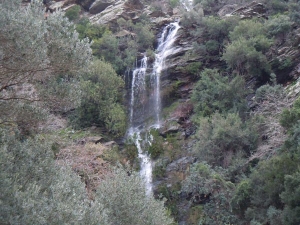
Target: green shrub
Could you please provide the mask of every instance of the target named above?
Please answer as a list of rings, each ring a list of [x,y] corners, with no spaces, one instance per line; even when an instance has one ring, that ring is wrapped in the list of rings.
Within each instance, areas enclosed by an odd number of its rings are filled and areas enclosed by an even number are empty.
[[[75,224],[79,223],[88,224],[107,224],[108,217],[103,209],[103,205],[99,202],[95,204],[89,200],[86,192],[85,185],[80,181],[80,177],[75,174],[70,168],[60,166],[55,162],[50,143],[38,136],[34,139],[18,140],[18,136],[17,131],[10,130],[9,132],[0,129],[0,167],[1,171],[0,176],[0,187],[1,191],[0,198],[0,224]]]
[[[81,10],[80,6],[78,5],[74,5],[76,6],[73,6],[66,11],[65,15],[70,21],[74,21],[78,19],[80,15],[79,14]]]
[[[169,0],[170,5],[173,9],[174,8],[179,5],[180,1],[178,0]]]
[[[124,84],[123,80],[115,72],[110,64],[98,60],[94,62],[90,69],[90,71],[82,77],[81,85],[82,91],[82,96],[81,105],[76,111],[74,123],[82,127],[97,125],[103,127],[105,127],[108,132],[115,136],[122,136],[126,129],[126,115],[122,106],[121,107],[122,95],[120,91]]]
[[[245,82],[243,78],[239,76],[230,79],[230,78],[226,76],[222,76],[217,70],[205,69],[200,75],[200,80],[196,84],[192,94],[192,100],[195,105],[194,112],[195,110],[196,115],[201,115],[205,116],[210,115],[216,111],[218,111],[221,113],[230,111],[231,112],[238,112],[242,113],[246,110],[246,106],[245,97],[247,93],[245,86]]]
[[[252,192],[249,180],[243,180],[238,184],[234,195],[232,199],[232,206],[233,210],[243,218],[244,217],[244,213],[245,211],[250,205],[251,196]]]
[[[300,175],[299,171],[291,175],[286,175],[285,177],[284,184],[285,190],[280,196],[282,200],[285,204],[285,207],[283,213],[283,223],[287,225],[292,225],[299,224],[300,222]]]
[[[153,128],[150,132],[151,137],[152,135],[153,140],[149,146],[148,146],[147,150],[150,155],[152,159],[155,159],[159,157],[164,151],[163,138],[159,135],[159,131],[154,129]]]
[[[294,103],[293,107],[289,110],[288,109],[284,109],[281,115],[280,122],[280,124],[284,127],[289,129],[293,127],[293,126],[297,124],[297,122],[300,118],[300,98],[298,98]]]
[[[280,15],[276,16],[266,22],[266,26],[268,34],[272,37],[273,36],[279,36],[282,38],[284,38],[288,32],[292,29],[292,22],[289,17],[290,16],[283,15]]]
[[[227,168],[234,165],[232,164],[234,163],[238,165],[242,162],[235,159],[240,158],[240,160],[245,157],[250,155],[251,151],[255,149],[257,140],[256,133],[255,129],[249,124],[243,123],[240,118],[237,114],[232,114],[222,115],[218,113],[214,113],[210,118],[206,117],[201,117],[195,122],[199,125],[198,130],[195,136],[198,140],[194,152],[196,155],[204,161],[207,161],[211,165],[216,166],[220,166]]]
[[[222,58],[227,64],[230,69],[235,70],[240,74],[254,76],[260,78],[270,74],[270,66],[267,59],[265,55],[266,52],[272,44],[272,40],[266,37],[266,30],[262,23],[254,20],[246,20],[240,22],[234,29],[230,34],[231,43],[227,45],[222,57]]]
[[[213,170],[208,164],[204,163],[196,163],[190,168],[189,175],[183,183],[182,186],[182,190],[187,193],[193,193],[193,195],[199,194],[204,194],[206,195],[211,194],[209,201],[202,205],[202,214],[198,220],[196,224],[207,224],[211,225],[216,224],[237,224],[237,218],[232,214],[231,203],[231,199],[233,195],[235,187],[231,182],[226,180],[224,175]]]
[[[129,177],[125,170],[119,168],[115,168],[112,175],[107,176],[105,180],[101,182],[100,186],[97,190],[96,201],[103,204],[110,220],[111,224],[132,225],[134,224],[153,225],[169,225],[173,224],[173,220],[168,215],[163,202],[154,199],[153,195],[147,195],[146,192],[144,182],[138,173],[133,171],[132,171]]]

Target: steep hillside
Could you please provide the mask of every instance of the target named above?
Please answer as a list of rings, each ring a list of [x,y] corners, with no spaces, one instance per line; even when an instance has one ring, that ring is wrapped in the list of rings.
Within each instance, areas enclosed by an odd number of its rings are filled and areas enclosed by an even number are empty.
[[[0,133],[1,191],[0,224],[19,224],[23,218],[26,224],[170,224],[191,225],[196,224],[217,225],[225,224],[298,225],[300,221],[299,123],[300,115],[299,85],[300,67],[300,3],[296,0],[232,0],[228,1],[214,0],[69,0],[43,1],[43,5],[33,1],[3,0],[0,4],[0,84]],[[51,219],[56,210],[61,210],[61,215]]]

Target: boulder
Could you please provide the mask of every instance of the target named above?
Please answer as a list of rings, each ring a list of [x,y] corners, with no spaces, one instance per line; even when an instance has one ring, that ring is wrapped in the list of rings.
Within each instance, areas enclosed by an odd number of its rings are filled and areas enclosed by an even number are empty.
[[[93,1],[95,2],[90,6],[89,11],[92,14],[97,14],[101,12],[107,8],[107,7],[112,5],[117,1],[115,0],[95,0],[97,1]]]
[[[50,12],[53,12],[60,8],[62,8],[64,5],[65,1],[60,1],[62,2],[54,2],[53,4],[49,5],[48,10],[49,8]]]
[[[180,126],[178,124],[177,126],[175,125],[173,126],[172,126],[167,129],[160,132],[160,135],[164,137],[167,137],[167,135],[177,133],[179,130]]]

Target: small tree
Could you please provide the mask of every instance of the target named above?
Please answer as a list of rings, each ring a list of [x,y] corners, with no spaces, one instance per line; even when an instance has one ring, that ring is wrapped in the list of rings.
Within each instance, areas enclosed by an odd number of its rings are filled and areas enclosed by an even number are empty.
[[[58,79],[64,81],[64,91],[73,86],[68,84],[75,80],[82,70],[86,68],[90,61],[91,57],[91,51],[88,39],[79,40],[78,33],[74,31],[73,23],[72,25],[60,10],[48,16],[45,20],[44,7],[40,1],[33,1],[27,6],[23,7],[20,0],[4,0],[0,2],[0,102],[2,112],[0,118],[0,123],[8,124],[17,123],[18,125],[26,123],[26,117],[34,118],[36,121],[40,120],[40,112],[44,111],[43,103],[47,102],[52,105],[51,110],[56,111],[61,111],[62,109],[59,104],[63,100],[69,102],[67,110],[73,107],[78,97],[73,91],[71,99],[70,96],[71,92],[59,92],[53,95],[52,88],[47,89]],[[13,108],[18,110],[10,110]]]
[[[173,224],[173,220],[169,217],[162,201],[155,200],[153,196],[146,194],[145,185],[139,174],[133,171],[129,175],[124,169],[116,168],[111,175],[106,178],[100,185],[97,191],[96,201],[102,203],[107,211],[108,216],[112,224],[127,225],[137,224],[150,225],[169,225]]]
[[[104,127],[113,135],[120,136],[125,133],[126,125],[126,116],[124,110],[121,105],[122,97],[121,89],[124,84],[123,80],[115,72],[111,65],[102,61],[98,60],[91,65],[89,72],[82,77],[81,86],[83,91],[81,105],[76,111],[76,123],[83,127],[90,126],[94,124]]]

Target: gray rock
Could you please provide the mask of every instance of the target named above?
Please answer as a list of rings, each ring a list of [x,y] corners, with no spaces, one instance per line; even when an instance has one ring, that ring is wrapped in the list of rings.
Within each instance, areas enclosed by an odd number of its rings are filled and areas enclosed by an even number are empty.
[[[172,126],[167,129],[160,132],[160,134],[164,137],[165,137],[169,134],[177,133],[179,130],[180,126],[178,125],[176,126]]]
[[[219,15],[222,17],[226,17],[235,15],[240,17],[242,19],[257,17],[266,17],[266,12],[267,12],[266,8],[262,3],[258,3],[255,1],[245,6],[241,7],[240,7],[229,13],[223,8],[227,6],[225,6],[219,11]],[[233,5],[231,5],[232,7],[233,9]],[[228,13],[225,13],[226,12]]]
[[[166,170],[167,172],[178,171],[182,172],[186,171],[186,170],[190,164],[194,163],[196,160],[196,158],[194,157],[184,157],[182,158],[181,158],[173,162],[167,166]]]
[[[90,6],[89,11],[92,14],[97,14],[103,11],[109,6],[113,5],[116,1],[117,0],[97,0]]]

